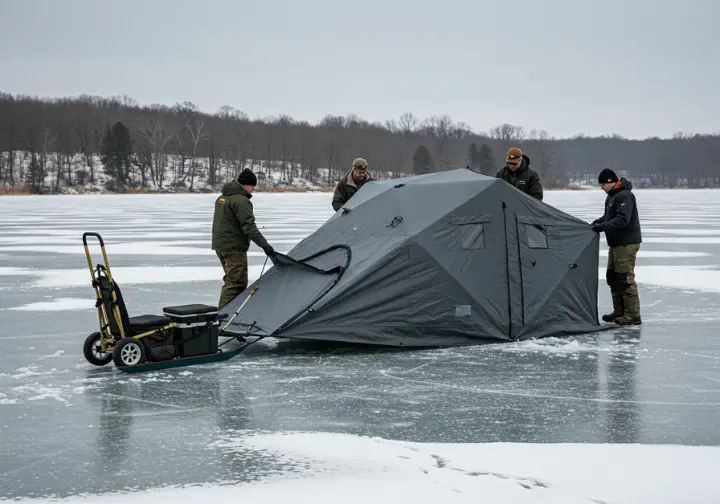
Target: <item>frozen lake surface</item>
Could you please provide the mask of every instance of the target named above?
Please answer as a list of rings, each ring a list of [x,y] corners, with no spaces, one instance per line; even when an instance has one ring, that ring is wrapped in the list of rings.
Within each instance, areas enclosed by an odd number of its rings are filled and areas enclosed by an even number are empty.
[[[612,443],[720,445],[720,191],[640,190],[636,192],[645,236],[636,268],[645,324],[640,328],[620,329],[589,336],[462,348],[403,351],[264,340],[227,363],[127,376],[109,366],[97,369],[85,361],[80,350],[85,336],[97,329],[94,296],[80,238],[84,231],[99,231],[105,239],[113,274],[121,285],[130,314],[161,313],[163,306],[190,303],[217,304],[223,271],[209,245],[214,195],[54,196],[0,197],[0,498],[39,498],[180,485],[243,482],[262,479],[287,471],[301,473],[310,461],[279,456],[269,449],[298,449],[312,459],[333,459],[317,447],[324,442],[342,452],[350,468],[352,452],[375,469],[390,459],[373,459],[361,437],[332,437],[329,433],[369,436],[416,443]],[[256,194],[253,199],[258,224],[277,251],[286,252],[331,216],[330,193],[314,194]],[[601,214],[605,195],[601,191],[547,192],[545,201],[589,222]],[[653,453],[641,462],[627,451],[609,454],[606,466],[661,464],[664,456]],[[611,301],[604,280],[605,243],[602,238],[599,303],[601,314],[610,310]],[[684,457],[717,468],[718,453],[702,451],[703,455],[674,455],[667,458],[680,466]],[[256,278],[266,257],[253,244],[250,277]],[[289,431],[317,432],[322,438],[271,437]],[[704,502],[702,490],[683,489],[684,502]],[[525,454],[508,465],[519,471],[532,456]],[[272,442],[250,442],[250,434],[269,433]],[[481,447],[472,460],[482,460],[489,453]],[[92,246],[94,263],[101,261],[100,248]],[[714,479],[706,482],[719,495],[720,488]],[[558,451],[540,458],[570,457]],[[402,457],[396,446],[388,457]],[[580,459],[567,458],[566,468]],[[526,471],[541,471],[542,463]],[[553,502],[591,502],[557,499]]]

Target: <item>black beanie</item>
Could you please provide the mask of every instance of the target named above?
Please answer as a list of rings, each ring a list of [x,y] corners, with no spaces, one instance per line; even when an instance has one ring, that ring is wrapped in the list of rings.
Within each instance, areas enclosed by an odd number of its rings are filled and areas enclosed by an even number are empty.
[[[614,171],[608,168],[604,168],[600,173],[598,177],[598,181],[600,184],[609,183],[613,183],[618,181],[618,177]]]
[[[257,186],[257,178],[255,174],[250,169],[246,168],[239,174],[237,179],[240,184],[244,185]]]

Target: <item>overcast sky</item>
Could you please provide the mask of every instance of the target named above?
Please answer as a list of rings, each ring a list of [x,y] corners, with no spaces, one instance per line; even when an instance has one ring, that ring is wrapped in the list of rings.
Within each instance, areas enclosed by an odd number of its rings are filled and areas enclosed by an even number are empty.
[[[245,111],[252,117],[284,114],[314,122],[327,114],[342,115],[353,113],[366,119],[384,121],[409,111],[422,118],[445,113],[481,132],[504,122],[545,130],[555,136],[618,134],[631,138],[666,137],[678,131],[707,133],[720,132],[720,32],[717,28],[720,0],[505,0],[199,0],[0,0],[0,91],[47,96],[90,94],[106,96],[128,94],[143,104],[189,101],[212,113],[225,103]]]

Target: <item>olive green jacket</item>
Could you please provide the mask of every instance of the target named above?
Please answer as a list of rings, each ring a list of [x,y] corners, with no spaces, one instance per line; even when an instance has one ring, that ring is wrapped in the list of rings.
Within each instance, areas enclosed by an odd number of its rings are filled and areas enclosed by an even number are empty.
[[[249,199],[253,196],[245,190],[237,180],[225,184],[222,188],[222,194],[216,199],[212,229],[212,249],[219,251],[229,251],[233,250],[248,251],[251,240],[261,248],[267,247],[268,242],[256,226],[252,203]]]
[[[543,187],[537,172],[530,167],[530,158],[526,155],[522,156],[523,161],[522,165],[517,171],[513,171],[506,165],[496,173],[495,178],[501,178],[518,189],[539,200],[543,201]]]
[[[332,206],[335,211],[337,211],[366,183],[374,180],[370,173],[368,172],[364,180],[359,183],[354,180],[352,176],[352,169],[346,173],[338,183],[334,192],[332,202]]]

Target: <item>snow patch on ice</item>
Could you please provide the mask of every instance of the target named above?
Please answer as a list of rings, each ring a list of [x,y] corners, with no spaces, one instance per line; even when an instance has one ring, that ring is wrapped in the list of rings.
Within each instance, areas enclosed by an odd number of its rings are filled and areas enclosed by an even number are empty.
[[[703,252],[681,251],[664,251],[646,250],[642,250],[639,254],[642,258],[646,257],[651,258],[690,258],[711,256],[711,254]],[[599,252],[599,256],[607,256],[609,252],[609,248],[602,248]]]
[[[675,237],[666,235],[661,237],[657,236],[643,237],[643,243],[666,243],[689,244],[720,244],[720,237],[695,237],[689,236]]]
[[[201,242],[190,241],[191,244],[196,243],[200,246],[181,246],[181,242],[149,242],[138,241],[128,243],[106,244],[106,252],[110,255],[137,255],[164,256],[216,256],[216,252],[209,247],[209,241]],[[19,245],[3,246],[0,250],[11,252],[34,252],[58,254],[84,255],[84,250],[76,245],[66,245],[48,246],[46,242],[42,245]],[[270,240],[280,253],[285,253],[300,241],[300,237],[296,239],[276,239]],[[252,250],[247,252],[249,257],[256,257],[265,256],[264,252],[260,250]]]
[[[714,265],[638,265],[635,269],[636,280],[638,284],[686,290],[693,292],[699,291],[714,292],[720,292],[720,269],[711,269],[719,267]],[[605,279],[605,266],[601,264],[598,274],[601,279]]]
[[[58,311],[70,311],[95,310],[95,303],[94,299],[84,298],[86,299],[76,298],[56,298],[50,301],[40,301],[20,306],[9,308],[9,310],[22,311],[37,311],[41,312]]]
[[[14,380],[22,380],[26,378],[32,377],[43,376],[51,375],[59,372],[62,373],[69,372],[69,369],[58,370],[57,368],[52,368],[47,371],[39,371],[39,367],[35,364],[27,366],[21,367],[16,369],[13,374],[10,374],[10,378]]]
[[[6,267],[0,266],[0,276],[20,276],[25,275],[28,270],[27,268],[15,267]]]
[[[693,236],[709,236],[720,235],[720,228],[713,229],[687,228],[676,229],[672,228],[664,228],[660,227],[658,228],[647,226],[643,226],[642,231],[643,235],[662,235],[666,236],[670,235]]]
[[[10,375],[12,379],[19,380],[32,376],[38,376],[44,374],[37,371],[38,367],[39,366],[33,365],[29,366],[21,367],[16,369],[14,374]]]
[[[49,358],[58,357],[64,355],[66,352],[63,350],[58,350],[53,354],[42,356],[38,359],[40,360],[44,360]]]
[[[308,381],[312,381],[321,379],[321,377],[319,376],[305,376],[303,377],[292,378],[284,379],[279,379],[275,380],[275,383],[282,384],[302,382]]]
[[[592,352],[605,351],[609,352],[613,349],[609,346],[605,346],[601,347],[594,343],[587,343],[572,339],[551,337],[541,339],[518,342],[503,345],[500,350],[504,352],[517,352],[521,353],[530,352],[538,352],[564,354],[574,354],[582,352]]]
[[[11,231],[3,230],[3,236],[0,236],[0,250],[4,250],[7,248],[1,244],[20,245],[30,245],[41,244],[46,246],[50,244],[63,245],[73,245],[77,249],[77,239],[55,235],[47,236],[40,234],[34,234],[30,236],[21,236],[13,235]],[[47,248],[52,250],[52,246]]]
[[[12,399],[8,398],[7,394],[0,392],[0,405],[10,405],[15,404],[19,401],[16,399]]]
[[[157,267],[116,267],[112,268],[113,277],[122,285],[129,285],[179,283],[201,281],[208,281],[221,282],[224,273],[220,264],[211,267],[195,266],[183,267],[179,266]],[[56,269],[0,268],[0,276],[31,276],[40,277],[32,283],[32,287],[47,288],[81,287],[89,285],[89,273],[87,269]],[[252,282],[258,278],[262,270],[263,265],[251,265],[248,269],[249,280]],[[269,259],[264,271],[268,271],[272,264]]]
[[[13,388],[11,391],[20,394],[24,393],[29,396],[26,400],[34,401],[48,399],[52,399],[62,403],[69,403],[62,395],[62,391],[56,388],[52,388],[37,384],[33,384],[31,385],[26,385]]]
[[[678,228],[680,229],[647,226],[643,226],[642,231],[643,235],[656,235],[669,236],[673,235],[686,236],[715,236],[720,235],[720,228]]]
[[[714,502],[720,490],[715,468],[720,464],[720,447],[621,444],[437,443],[416,443],[332,433],[275,433],[222,439],[210,446],[230,453],[254,451],[260,456],[269,456],[284,467],[257,483],[190,486],[137,492],[73,497],[59,500],[27,499],[23,503],[150,504],[169,502],[181,504],[209,501],[219,504],[242,502],[288,502],[322,504],[379,502],[384,503],[475,503],[479,502],[508,503],[598,504],[603,503],[624,504]]]

